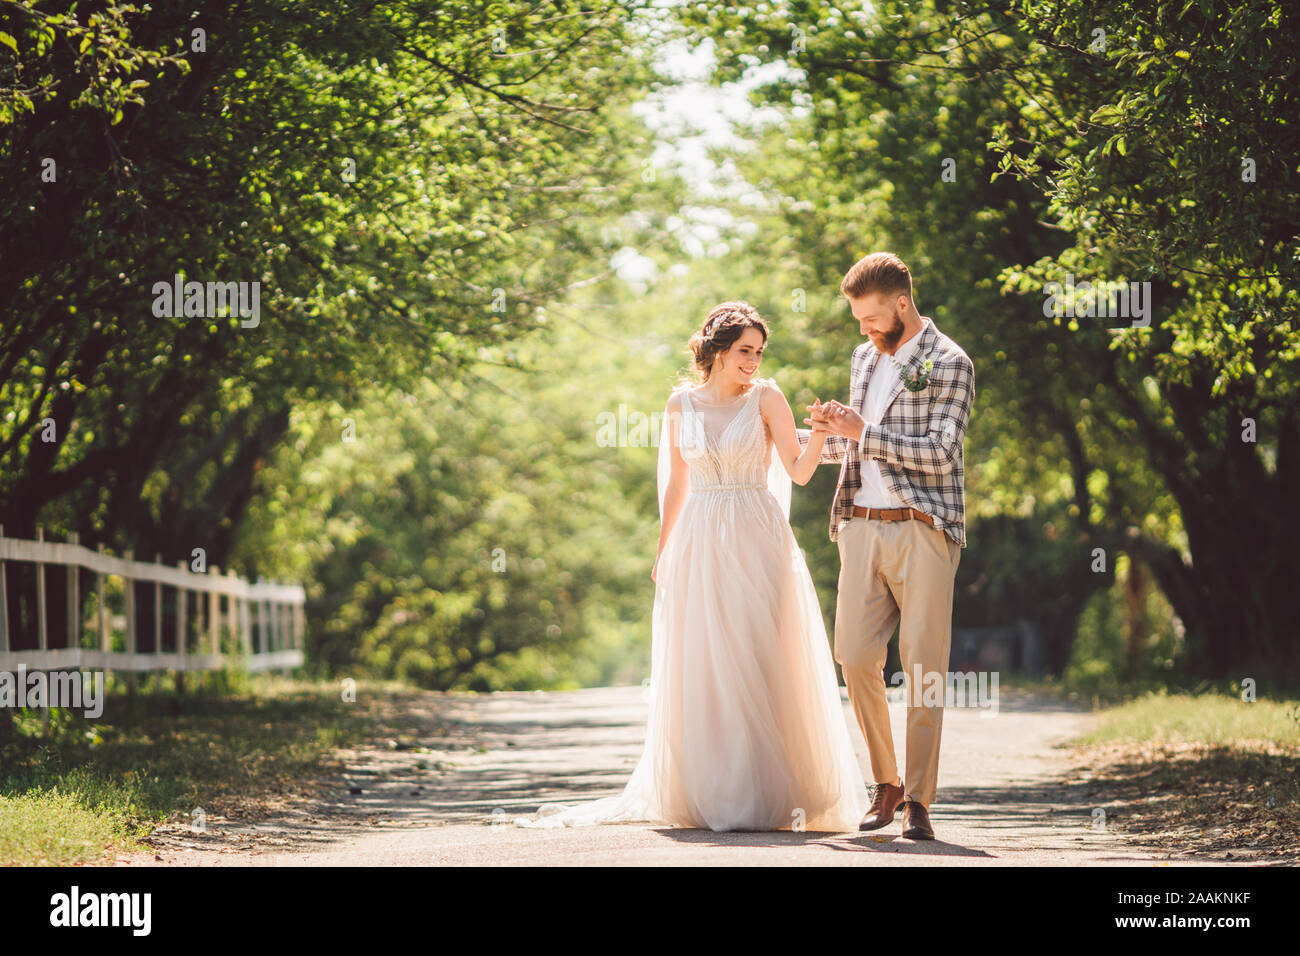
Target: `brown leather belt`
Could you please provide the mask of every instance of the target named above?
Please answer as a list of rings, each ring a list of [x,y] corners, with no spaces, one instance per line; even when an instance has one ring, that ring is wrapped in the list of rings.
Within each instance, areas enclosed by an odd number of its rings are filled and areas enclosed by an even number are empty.
[[[886,521],[910,520],[914,518],[921,521],[932,528],[934,527],[933,519],[928,515],[914,508],[889,509],[871,508],[865,508],[858,506],[853,507],[853,517],[873,518]]]

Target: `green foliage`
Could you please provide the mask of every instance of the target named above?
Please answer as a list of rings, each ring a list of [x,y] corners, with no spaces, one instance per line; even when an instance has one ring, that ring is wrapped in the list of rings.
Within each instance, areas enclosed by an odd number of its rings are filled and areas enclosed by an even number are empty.
[[[1065,688],[1086,695],[1111,699],[1143,689],[1161,689],[1180,682],[1186,666],[1186,629],[1160,591],[1147,585],[1143,568],[1122,556],[1113,576],[1105,578],[1111,587],[1091,595],[1080,617],[1072,655],[1063,675]]]
[[[290,438],[267,468],[267,491],[249,515],[241,559],[309,583],[310,657],[323,672],[391,677],[438,689],[552,688],[638,680],[646,670],[652,585],[649,575],[657,532],[654,447],[620,447],[602,446],[598,413],[625,403],[647,417],[665,402],[671,363],[666,348],[656,362],[643,363],[643,348],[611,348],[607,338],[628,332],[650,309],[634,305],[620,282],[598,290],[627,299],[619,305],[637,318],[596,329],[568,319],[570,312],[597,309],[596,292],[562,309],[552,336],[522,339],[514,345],[522,368],[493,367],[462,383],[423,382],[413,391],[377,390],[352,409],[323,404],[297,413]],[[355,421],[355,441],[344,440],[345,417]]]
[[[0,45],[12,52],[0,52],[0,125],[11,123],[26,113],[35,114],[56,99],[62,99],[74,109],[85,108],[109,126],[120,123],[127,104],[145,105],[143,91],[170,69],[185,76],[191,65],[179,54],[180,38],[172,45],[173,53],[132,44],[131,24],[141,10],[134,4],[111,3],[85,12],[83,23],[73,3],[66,12],[47,12],[30,0],[5,0],[0,6]]]
[[[1035,0],[990,8],[938,0],[848,10],[808,0],[763,5],[609,3],[595,8],[410,0],[357,7],[257,1],[227,12],[173,3],[48,6],[0,1],[0,403],[0,520],[10,534],[80,530],[83,540],[175,560],[202,546],[210,564],[310,583],[312,659],[323,672],[393,676],[434,688],[563,687],[643,676],[656,513],[653,448],[601,446],[596,414],[659,412],[699,318],[721,299],[747,298],[773,325],[766,365],[799,413],[814,398],[847,397],[848,355],[860,339],[836,290],[845,268],[868,250],[893,248],[914,268],[918,306],[975,359],[977,399],[966,446],[968,541],[957,583],[958,622],[993,625],[1031,614],[1050,636],[1052,666],[1100,684],[1152,675],[1170,648],[1114,643],[1117,591],[1089,568],[1094,550],[1150,569],[1170,606],[1157,629],[1187,628],[1177,661],[1195,673],[1224,674],[1244,656],[1285,666],[1298,653],[1289,603],[1291,543],[1300,532],[1297,297],[1295,11],[1279,2],[1085,4],[1082,0]],[[719,83],[745,79],[760,111],[718,159],[744,179],[740,189],[691,189],[670,171],[644,178],[654,142],[632,107],[660,82],[650,68],[667,18],[687,42],[713,41]],[[1067,276],[1152,283],[1150,326],[1044,311],[1045,284]],[[154,316],[152,284],[175,276],[261,283],[261,323],[245,328],[238,314]],[[839,560],[824,530],[835,471],[826,467],[794,498],[792,518],[829,617]],[[650,258],[658,271],[644,286],[608,278],[626,249]],[[695,243],[690,228],[708,219],[716,233]]]
[[[1138,744],[1155,742],[1166,745],[1190,744],[1202,747],[1231,747],[1256,748],[1262,744],[1294,750],[1300,743],[1300,728],[1291,725],[1285,718],[1295,700],[1279,696],[1248,702],[1231,692],[1167,693],[1162,691],[1145,694],[1118,707],[1108,709],[1095,729],[1075,739],[1080,744],[1119,742]],[[1297,782],[1294,776],[1290,782],[1293,789]]]
[[[232,801],[246,801],[254,794],[320,774],[338,747],[356,744],[374,715],[369,706],[382,697],[379,685],[360,685],[357,704],[344,704],[334,684],[305,685],[262,675],[238,690],[208,689],[182,695],[159,690],[130,697],[118,690],[107,695],[103,717],[91,721],[71,710],[50,710],[48,730],[42,732],[40,716],[35,711],[20,711],[15,726],[0,733],[0,865],[65,864],[102,861],[105,854],[132,847],[161,821],[174,818],[188,823],[196,807],[214,816]]]
[[[684,6],[683,21],[718,44],[719,81],[752,78],[755,102],[778,110],[781,119],[753,130],[760,148],[736,155],[737,166],[770,200],[777,217],[756,232],[775,260],[796,262],[791,285],[832,289],[848,264],[867,251],[890,247],[913,266],[919,306],[973,355],[978,393],[967,448],[969,502],[975,517],[1065,502],[1078,528],[1076,561],[1085,565],[1094,546],[1149,564],[1189,632],[1191,668],[1222,675],[1231,661],[1297,658],[1286,602],[1288,555],[1300,527],[1295,470],[1300,453],[1300,416],[1296,412],[1297,199],[1294,10],[1282,3],[1112,4],[1100,17],[1094,5],[1069,0],[984,9],[965,3],[882,3],[863,13],[805,1],[755,7]],[[1088,279],[1150,282],[1155,312],[1148,328],[1112,328],[1113,320],[1044,314],[1045,284],[1069,273]],[[1241,440],[1247,417],[1258,426],[1257,441]],[[1096,27],[1105,28],[1106,49],[1090,49]],[[1255,162],[1256,178],[1243,177],[1247,155]]]
[[[132,848],[135,844],[134,833],[125,815],[115,812],[102,803],[89,807],[77,794],[55,789],[37,788],[14,796],[0,793],[0,864],[25,866],[40,865],[66,866],[101,860],[107,847]]]
[[[225,564],[239,517],[256,489],[257,475],[299,401],[352,400],[367,382],[411,386],[424,376],[454,380],[486,345],[505,343],[535,326],[537,311],[608,252],[598,227],[626,207],[630,191],[609,187],[644,142],[617,108],[638,97],[646,71],[629,33],[635,2],[561,15],[523,3],[400,2],[348,7],[259,1],[226,11],[165,2],[93,15],[69,10],[55,25],[31,3],[3,5],[19,50],[9,78],[29,96],[3,129],[0,252],[0,402],[15,412],[0,423],[0,517],[10,534],[30,534],[38,518],[52,534],[79,528],[84,540],[176,560],[203,546],[211,563]],[[179,274],[197,281],[260,282],[260,323],[247,328],[230,309],[212,315],[154,316],[154,284]],[[113,87],[120,73],[150,80],[128,94],[84,97],[87,82]],[[72,43],[87,30],[101,38],[87,47]],[[32,41],[49,28],[59,32],[58,43]],[[54,161],[55,181],[43,180],[46,158]],[[48,419],[57,440],[41,440]]]

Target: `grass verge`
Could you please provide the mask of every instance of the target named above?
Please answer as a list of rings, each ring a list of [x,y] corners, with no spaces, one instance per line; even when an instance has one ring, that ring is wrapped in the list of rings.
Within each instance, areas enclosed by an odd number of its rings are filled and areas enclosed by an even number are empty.
[[[344,703],[336,685],[301,682],[265,675],[251,678],[234,689],[200,690],[182,694],[160,689],[135,695],[109,694],[102,718],[90,720],[73,711],[51,711],[48,728],[42,728],[38,713],[20,710],[0,737],[0,865],[61,865],[102,862],[120,852],[139,849],[141,840],[163,821],[188,820],[201,808],[206,814],[249,802],[251,796],[290,791],[299,783],[334,768],[333,751],[362,740],[370,717],[363,705]]]
[[[1071,742],[1083,747],[1106,799],[1107,825],[1120,828],[1137,843],[1184,855],[1195,854],[1283,863],[1300,860],[1300,701],[1246,701],[1220,693],[1182,694],[1151,693],[1101,712],[1098,729]]]

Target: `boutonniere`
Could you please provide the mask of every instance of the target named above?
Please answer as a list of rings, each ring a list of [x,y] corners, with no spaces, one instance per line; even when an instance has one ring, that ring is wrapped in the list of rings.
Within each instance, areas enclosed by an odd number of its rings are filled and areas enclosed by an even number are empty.
[[[899,366],[899,375],[906,389],[913,392],[920,391],[926,387],[933,367],[933,362],[927,358],[919,373],[915,372],[909,375],[909,368],[905,365]]]

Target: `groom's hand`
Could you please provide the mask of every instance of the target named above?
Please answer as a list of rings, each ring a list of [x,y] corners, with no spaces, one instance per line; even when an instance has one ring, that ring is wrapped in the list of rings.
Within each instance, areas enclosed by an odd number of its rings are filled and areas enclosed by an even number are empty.
[[[861,434],[865,421],[860,414],[853,409],[835,400],[831,400],[819,406],[815,411],[813,406],[809,406],[810,418],[804,422],[813,426],[813,431],[836,435],[856,440]]]

